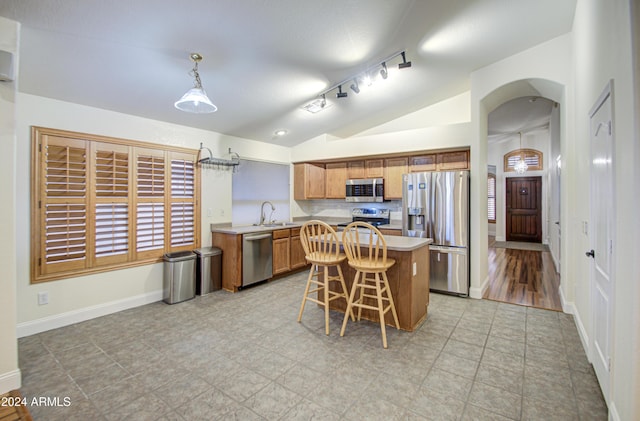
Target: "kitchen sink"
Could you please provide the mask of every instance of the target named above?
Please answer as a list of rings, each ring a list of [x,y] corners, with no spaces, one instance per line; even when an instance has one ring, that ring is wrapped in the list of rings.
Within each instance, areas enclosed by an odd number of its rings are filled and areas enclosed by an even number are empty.
[[[281,227],[297,225],[295,223],[287,222],[278,222],[280,223],[275,223],[263,224],[260,226],[267,227]]]

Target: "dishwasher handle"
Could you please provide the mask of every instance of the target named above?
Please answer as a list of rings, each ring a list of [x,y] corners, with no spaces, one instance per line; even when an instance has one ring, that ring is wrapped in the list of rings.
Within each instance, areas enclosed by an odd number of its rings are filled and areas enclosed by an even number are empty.
[[[250,235],[245,235],[243,238],[243,240],[250,241],[262,240],[263,239],[271,238],[272,234],[270,233],[266,234]]]

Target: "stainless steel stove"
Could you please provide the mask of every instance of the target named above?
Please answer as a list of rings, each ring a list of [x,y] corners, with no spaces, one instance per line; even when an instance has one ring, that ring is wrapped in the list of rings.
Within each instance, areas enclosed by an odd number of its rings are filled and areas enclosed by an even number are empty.
[[[361,221],[366,222],[376,227],[382,225],[389,224],[390,218],[390,213],[389,209],[365,208],[354,208],[352,211],[352,222]],[[339,230],[343,230],[350,222],[345,222],[337,225]]]

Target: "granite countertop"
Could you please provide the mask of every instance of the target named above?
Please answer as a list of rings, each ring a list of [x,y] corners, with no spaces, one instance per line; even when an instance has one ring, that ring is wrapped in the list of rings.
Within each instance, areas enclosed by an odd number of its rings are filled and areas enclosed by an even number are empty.
[[[434,241],[430,238],[405,237],[399,236],[388,235],[383,237],[385,238],[388,250],[397,251],[412,251],[431,244]],[[361,235],[360,240],[361,238],[360,245],[368,245],[368,235]]]
[[[255,225],[248,225],[234,226],[230,224],[210,224],[210,228],[211,232],[230,234],[244,234],[251,233],[268,232],[280,229],[295,228],[299,228],[306,222],[312,220],[321,220],[331,225],[337,225],[337,224],[351,221],[344,218],[332,217],[296,217],[293,222],[280,222],[261,226]]]

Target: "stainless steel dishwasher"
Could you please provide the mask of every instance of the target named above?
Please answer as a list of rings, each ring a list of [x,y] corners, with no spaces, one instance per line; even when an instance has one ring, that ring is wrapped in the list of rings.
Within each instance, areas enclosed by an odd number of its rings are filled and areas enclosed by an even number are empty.
[[[242,266],[243,273],[242,278],[242,286],[244,287],[268,279],[272,277],[272,232],[267,233],[251,233],[243,235]]]

